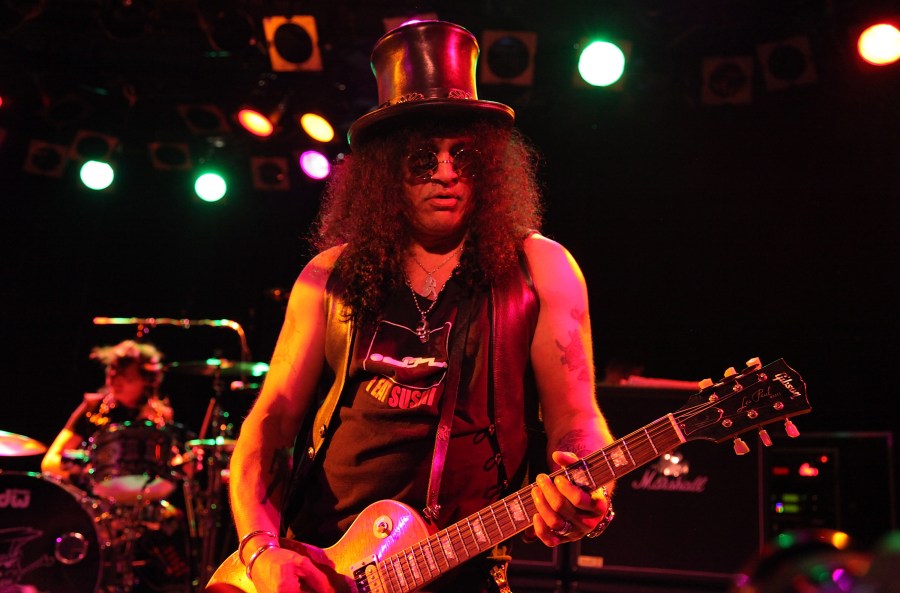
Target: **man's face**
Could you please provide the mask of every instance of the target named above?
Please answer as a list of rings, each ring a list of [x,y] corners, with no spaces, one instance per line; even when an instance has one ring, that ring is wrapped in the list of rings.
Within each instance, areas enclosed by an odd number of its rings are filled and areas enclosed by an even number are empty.
[[[404,164],[404,194],[410,208],[409,217],[415,237],[421,242],[436,242],[441,240],[461,238],[467,218],[473,207],[473,176],[478,166],[478,156],[470,145],[470,139],[463,137],[433,138],[420,145],[411,146],[410,156]]]
[[[145,389],[149,386],[149,382],[141,373],[136,363],[119,368],[112,372],[108,378],[108,385],[115,395],[116,399],[125,406],[134,407],[139,403]]]

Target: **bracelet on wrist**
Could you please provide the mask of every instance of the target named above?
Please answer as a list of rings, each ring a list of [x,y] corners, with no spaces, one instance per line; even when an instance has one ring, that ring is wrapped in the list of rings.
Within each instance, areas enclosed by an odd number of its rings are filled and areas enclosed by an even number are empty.
[[[246,576],[248,580],[252,580],[251,575],[252,568],[259,557],[266,551],[270,549],[279,547],[278,544],[272,543],[270,542],[258,548],[251,556],[246,565]]]
[[[608,527],[615,517],[615,511],[614,511],[611,499],[605,486],[600,487],[604,497],[607,500],[608,506],[605,514],[599,523],[589,532],[584,536],[590,538],[595,538],[601,535]]]
[[[277,541],[278,539],[278,535],[272,531],[264,530],[254,530],[242,537],[239,546],[237,555],[240,562],[246,567],[248,563],[243,560],[243,551],[249,541],[253,538],[259,535],[266,535]]]

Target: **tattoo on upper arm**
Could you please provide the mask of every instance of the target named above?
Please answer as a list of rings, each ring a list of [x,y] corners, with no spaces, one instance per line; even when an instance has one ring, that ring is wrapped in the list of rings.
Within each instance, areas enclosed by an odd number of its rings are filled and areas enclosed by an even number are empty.
[[[264,498],[261,502],[265,504],[274,498],[276,494],[279,494],[286,485],[290,470],[291,462],[289,449],[285,448],[280,448],[275,450],[268,472],[271,477],[271,481],[268,486]]]
[[[562,364],[566,366],[570,372],[576,373],[577,380],[582,381],[591,381],[590,369],[582,339],[582,327],[587,321],[587,313],[574,308],[570,313],[571,317],[578,322],[578,327],[569,331],[569,344],[563,344],[559,340],[555,340],[557,346],[562,353],[560,360]]]

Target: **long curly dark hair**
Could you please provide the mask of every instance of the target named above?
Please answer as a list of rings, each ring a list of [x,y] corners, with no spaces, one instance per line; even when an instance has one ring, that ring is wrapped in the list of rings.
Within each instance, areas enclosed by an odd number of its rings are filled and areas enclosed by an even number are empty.
[[[411,241],[403,191],[404,163],[411,147],[420,145],[430,138],[465,135],[473,139],[473,145],[481,154],[481,164],[473,186],[474,208],[467,223],[467,238],[457,274],[468,285],[485,285],[518,263],[517,251],[524,236],[531,230],[540,230],[542,210],[541,197],[536,174],[539,158],[536,150],[518,130],[486,121],[413,122],[372,139],[338,163],[327,186],[312,238],[313,245],[320,250],[347,244],[335,270],[347,281],[345,298],[355,322],[376,322],[387,297],[401,283],[404,251]]]

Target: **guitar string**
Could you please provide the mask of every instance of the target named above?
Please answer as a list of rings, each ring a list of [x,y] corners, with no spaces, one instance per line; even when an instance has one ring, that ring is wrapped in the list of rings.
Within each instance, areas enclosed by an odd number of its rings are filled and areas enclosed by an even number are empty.
[[[483,528],[490,534],[494,529],[499,529],[498,538],[507,535],[510,529],[515,530],[522,529],[514,519],[501,520],[492,512],[496,527],[492,529],[483,521],[486,510],[492,510],[497,503],[508,507],[509,503],[508,499],[518,497],[517,502],[523,506],[531,506],[522,504],[521,491],[490,506],[486,509],[478,512],[455,524],[457,532],[455,536],[449,528],[441,531],[426,540],[433,551],[433,543],[438,543],[447,569],[455,566],[447,556],[441,541],[442,534],[456,553],[455,560],[459,564],[466,560],[459,557],[459,543],[467,556],[471,556],[470,544],[474,544],[474,549],[479,550],[478,543],[474,535],[471,523],[473,519],[480,521]],[[652,458],[649,451],[653,450],[654,456],[660,451],[652,442],[654,437],[659,438],[662,434],[673,431],[669,419],[665,417],[647,426],[651,428],[641,429],[616,441],[642,459],[646,456]],[[392,565],[392,572],[401,571],[399,577],[395,574],[391,580],[400,586],[400,578],[417,584],[425,582],[421,576],[422,571],[410,565],[410,554],[413,562],[420,567],[426,562],[424,566],[432,578],[433,573],[426,560],[418,557],[422,555],[420,546],[419,556],[413,548],[409,554],[398,553],[385,560]],[[595,453],[595,464],[587,463],[588,467],[602,468],[604,464],[600,459],[601,450]],[[637,467],[644,464],[631,463],[628,467]],[[467,529],[465,535],[461,526],[464,522]],[[628,440],[635,441],[637,436],[637,441],[629,445]],[[417,571],[421,577],[416,578]],[[440,564],[437,557],[436,564]]]
[[[493,509],[495,505],[508,506],[508,500],[522,491],[495,503],[486,509],[473,514],[456,524],[457,534],[453,534],[449,528],[441,531],[426,539],[440,544],[442,555],[448,568],[453,566],[452,562],[446,558],[446,554],[440,541],[442,534],[457,553],[457,561],[459,547],[457,543],[463,546],[462,550],[470,556],[470,544],[474,543],[477,550],[477,542],[471,530],[471,520],[478,519],[489,532],[494,530],[483,522],[483,514],[486,510]],[[623,437],[617,441],[641,458],[645,456],[650,457],[651,450],[656,454],[658,447],[642,445],[640,441],[650,442],[663,434],[674,431],[668,418],[664,417],[649,425],[646,433],[641,429]],[[519,526],[514,519],[498,519],[495,512],[494,519],[497,526],[493,529],[499,529],[498,537],[508,536],[510,529],[518,530]],[[602,468],[606,464],[602,462],[598,451],[594,454],[597,458],[594,464],[589,463],[588,467]],[[393,559],[405,560],[408,565],[409,559],[405,554],[397,553],[384,561],[389,562]],[[459,525],[467,522],[467,532],[465,535]],[[408,572],[404,570],[404,577],[408,575],[415,582],[413,571]],[[416,554],[413,549],[412,554],[414,559],[421,563]],[[636,436],[638,441],[628,444],[629,440],[634,441]],[[627,467],[638,466],[630,463]],[[522,504],[521,497],[518,502]],[[565,473],[561,469],[559,473]]]
[[[474,549],[479,552],[479,545],[471,524],[472,519],[478,520],[486,533],[491,536],[494,529],[500,530],[493,539],[508,536],[510,530],[521,530],[514,519],[504,520],[498,519],[494,510],[496,506],[508,507],[510,498],[517,497],[519,505],[526,506],[521,499],[519,491],[462,520],[455,524],[457,535],[453,535],[450,529],[445,529],[426,539],[433,554],[433,543],[438,543],[447,569],[455,566],[448,557],[441,541],[442,532],[455,553],[456,566],[468,559],[460,559],[458,542],[467,556],[471,557],[470,544],[474,544]],[[632,461],[622,468],[630,471],[645,464],[666,451],[659,449],[654,441],[663,435],[675,431],[666,415],[645,427],[625,436],[605,448],[585,457],[595,459],[585,463],[592,474],[608,464],[608,456],[604,450],[618,443],[629,451]],[[409,555],[398,553],[387,559],[400,560],[400,569],[404,578],[417,584],[425,581],[421,576],[421,568],[417,571],[410,563]],[[716,402],[703,402],[695,406],[678,410],[674,414],[683,419],[696,417],[699,413],[714,406]],[[432,579],[433,572],[425,559],[419,559],[414,548],[410,553],[412,560],[419,566],[424,566]],[[484,520],[487,509],[491,511],[492,517],[496,526],[492,528]],[[634,461],[634,454],[640,459],[649,458],[639,464]],[[608,468],[612,478],[618,477],[612,467]],[[464,535],[461,525],[464,521],[467,529]],[[676,446],[683,443],[679,439],[672,444]],[[435,564],[440,568],[439,559],[435,556]],[[403,568],[403,561],[409,566],[408,570]],[[416,571],[420,576],[419,580],[415,578]],[[565,474],[563,469],[558,473]]]
[[[609,469],[610,479],[623,475],[645,464],[670,449],[666,447],[661,451],[654,441],[667,433],[677,434],[668,417],[664,416],[648,425],[629,434],[606,447],[584,458],[585,464],[591,474],[604,470],[604,464]],[[514,518],[510,517],[509,521],[498,519],[494,509],[502,505],[508,513],[509,501],[515,497],[519,505],[530,509],[531,505],[525,503],[521,498],[523,489],[456,523],[457,538],[447,528],[427,539],[433,555],[433,542],[438,543],[448,569],[454,566],[446,554],[441,539],[441,532],[456,554],[455,559],[457,565],[467,560],[459,558],[457,541],[463,545],[463,550],[470,558],[469,542],[475,543],[475,550],[479,552],[479,545],[471,524],[473,518],[477,519],[482,527],[482,531],[491,534],[492,530],[484,521],[486,511],[489,510],[499,532],[496,538],[505,537],[508,529],[521,530]],[[621,468],[626,471],[617,473],[610,463],[606,450],[618,443],[623,446],[631,458],[631,463]],[[680,409],[672,413],[672,417],[684,420],[694,418],[702,412],[721,404],[725,400],[702,402],[693,406]],[[410,567],[409,579],[416,583],[415,573],[422,570],[416,571],[415,567]],[[422,563],[417,557],[414,549],[409,553],[417,565]],[[404,559],[408,565],[410,560],[408,555],[394,554],[397,558]],[[552,475],[565,474],[568,478],[568,471],[560,470]],[[683,443],[679,437],[671,446],[677,446]],[[465,521],[468,535],[464,534],[461,525]],[[431,577],[432,571],[426,562],[425,566]],[[638,463],[634,459],[635,454],[640,460],[647,459]],[[435,556],[435,564],[438,565],[438,560]]]

